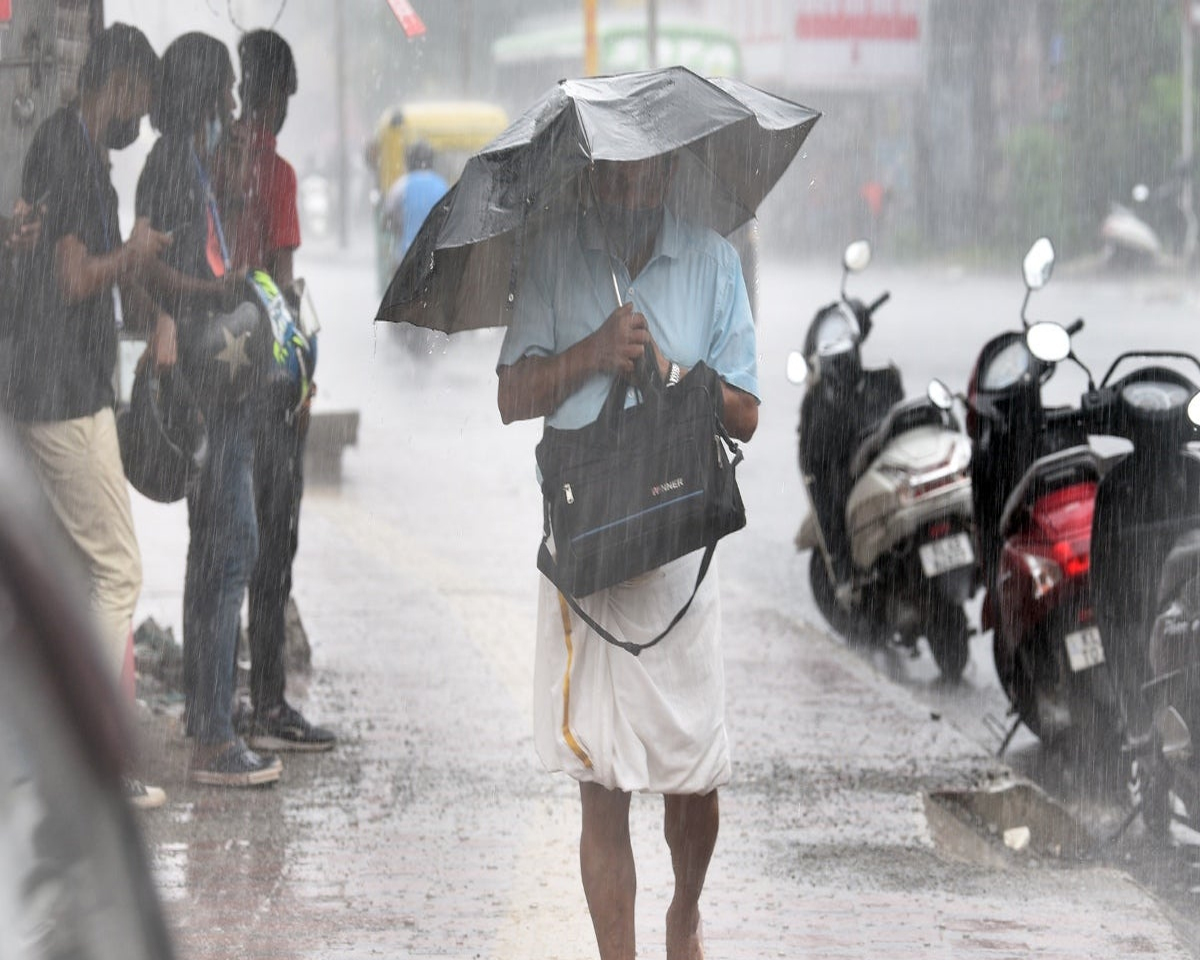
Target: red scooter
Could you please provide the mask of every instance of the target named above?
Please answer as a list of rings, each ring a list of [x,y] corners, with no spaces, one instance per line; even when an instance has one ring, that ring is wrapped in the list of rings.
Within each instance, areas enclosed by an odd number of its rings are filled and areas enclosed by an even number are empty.
[[[1089,598],[1091,531],[1096,492],[1101,473],[1100,461],[1087,446],[1079,446],[1040,459],[1031,466],[1009,498],[1000,522],[1001,550],[993,600],[993,647],[997,670],[1017,716],[1046,744],[1058,742],[1071,732],[1090,747],[1110,746],[1120,730],[1118,705],[1105,669],[1105,652]]]
[[[968,430],[974,444],[972,476],[982,575],[986,589],[982,627],[993,631],[993,652],[998,676],[1017,718],[1047,745],[1071,737],[1090,752],[1109,749],[1121,730],[1120,712],[1089,598],[1090,546],[1093,507],[1102,466],[1090,448],[1076,410],[1044,407],[1040,389],[1054,372],[1057,364],[1035,358],[1026,343],[1028,294],[1047,283],[1055,254],[1047,239],[1036,242],[1025,260],[1026,302],[1021,313],[1024,331],[1003,333],[984,346],[970,379]],[[1083,327],[1078,320],[1070,332]]]

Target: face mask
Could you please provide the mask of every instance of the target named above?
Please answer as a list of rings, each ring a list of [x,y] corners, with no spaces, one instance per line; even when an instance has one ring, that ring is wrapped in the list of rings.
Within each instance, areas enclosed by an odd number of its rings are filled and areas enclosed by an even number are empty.
[[[140,132],[140,116],[124,120],[113,119],[106,127],[102,139],[104,146],[112,150],[123,150],[135,142]]]
[[[663,210],[662,206],[635,210],[599,201],[597,204],[607,248],[610,253],[627,263],[642,252],[657,234],[662,222]]]
[[[210,155],[215,151],[221,140],[223,132],[223,125],[220,117],[214,117],[206,122],[204,131],[205,139],[205,150],[206,154]]]

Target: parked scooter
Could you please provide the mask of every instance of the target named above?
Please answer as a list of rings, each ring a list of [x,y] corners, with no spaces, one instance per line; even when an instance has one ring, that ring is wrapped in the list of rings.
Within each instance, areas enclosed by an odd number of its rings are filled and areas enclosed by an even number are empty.
[[[1148,655],[1151,679],[1143,690],[1153,717],[1151,729],[1133,742],[1141,811],[1148,830],[1159,839],[1166,839],[1172,818],[1177,818],[1195,830],[1200,830],[1200,755],[1192,739],[1200,728],[1200,679],[1200,531],[1192,529],[1178,537],[1162,568],[1157,599],[1158,614],[1152,631]],[[1200,402],[1193,400],[1188,409],[1189,420],[1200,430]]]
[[[1153,189],[1143,183],[1136,184],[1131,193],[1131,204],[1113,203],[1100,228],[1104,260],[1115,267],[1181,267],[1189,244],[1189,233],[1194,244],[1197,217],[1185,202],[1185,168],[1177,165],[1171,176]]]
[[[1191,745],[1191,730],[1196,729],[1200,654],[1197,592],[1200,581],[1200,460],[1186,445],[1200,438],[1200,404],[1196,382],[1163,361],[1200,369],[1200,359],[1183,352],[1139,351],[1120,355],[1097,387],[1091,385],[1082,399],[1081,421],[1089,433],[1121,437],[1131,442],[1134,449],[1104,473],[1097,490],[1092,529],[1092,605],[1125,716],[1127,748],[1141,811],[1150,831],[1165,835],[1174,807],[1172,796],[1181,801],[1191,822],[1200,822],[1200,774]],[[1037,325],[1050,330],[1045,342],[1035,342],[1035,328],[1030,331],[1030,351],[1044,360],[1070,352],[1068,333],[1050,324]],[[1142,361],[1134,370],[1115,380],[1117,367],[1129,361]]]
[[[859,350],[871,331],[874,314],[890,296],[886,292],[869,305],[845,295],[846,279],[869,265],[870,244],[860,240],[845,249],[841,298],[817,311],[806,334],[804,349],[789,356],[788,376],[794,383],[809,382],[800,410],[799,463],[811,509],[795,540],[798,550],[812,550],[808,571],[817,606],[832,627],[849,638],[897,644],[914,651],[924,635],[945,680],[958,681],[968,660],[970,630],[962,607],[976,584],[969,470],[971,450],[951,411],[953,396],[935,381],[925,399],[904,401],[901,377],[897,368],[865,369]]]
[[[1071,737],[1079,747],[1102,754],[1112,750],[1121,729],[1119,705],[1106,668],[1103,644],[1093,618],[1089,589],[1090,547],[1093,505],[1102,470],[1075,409],[1044,407],[1041,389],[1057,370],[1057,362],[1037,359],[1025,343],[1030,324],[1025,315],[1031,293],[1048,283],[1054,261],[1053,246],[1043,237],[1033,244],[1022,265],[1027,293],[1021,311],[1022,331],[1008,331],[990,340],[981,351],[969,381],[967,431],[973,442],[972,479],[979,556],[986,594],[982,612],[983,629],[993,631],[993,653],[998,676],[1016,716],[1047,745]],[[1077,320],[1069,330],[1078,331],[1084,324]]]

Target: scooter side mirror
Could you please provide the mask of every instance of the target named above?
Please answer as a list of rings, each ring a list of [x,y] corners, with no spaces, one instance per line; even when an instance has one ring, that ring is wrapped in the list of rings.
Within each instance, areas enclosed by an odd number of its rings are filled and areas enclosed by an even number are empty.
[[[1026,343],[1033,356],[1046,363],[1058,363],[1068,358],[1071,354],[1071,345],[1070,336],[1065,328],[1054,322],[1041,322],[1031,325],[1026,334]]]
[[[856,273],[866,269],[871,260],[872,253],[870,243],[866,240],[858,240],[848,245],[844,251],[843,264],[846,271]]]
[[[953,408],[954,396],[952,392],[945,383],[936,378],[930,381],[927,390],[928,399],[938,408],[944,410],[949,410]]]
[[[1133,201],[1140,204],[1145,202],[1149,199],[1150,191],[1147,185],[1143,183],[1138,183],[1133,188],[1131,194]]]
[[[808,366],[803,354],[798,351],[791,351],[787,357],[786,370],[787,379],[794,385],[800,385],[804,383],[808,375]]]
[[[1052,243],[1048,238],[1043,236],[1034,242],[1023,261],[1023,274],[1026,287],[1029,291],[1041,289],[1049,282],[1055,260],[1055,253]]]
[[[1188,418],[1193,425],[1200,427],[1200,393],[1197,393],[1188,404],[1187,411]]]

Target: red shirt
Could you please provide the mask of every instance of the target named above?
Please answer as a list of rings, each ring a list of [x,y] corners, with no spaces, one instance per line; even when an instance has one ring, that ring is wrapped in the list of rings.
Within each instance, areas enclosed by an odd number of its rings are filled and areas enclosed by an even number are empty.
[[[264,267],[269,254],[279,250],[295,250],[301,243],[297,201],[297,179],[293,167],[276,153],[276,137],[267,129],[250,127],[244,120],[234,124],[242,145],[242,154],[238,166],[238,182],[234,197],[238,207],[233,218],[233,238],[231,256],[233,267]]]

